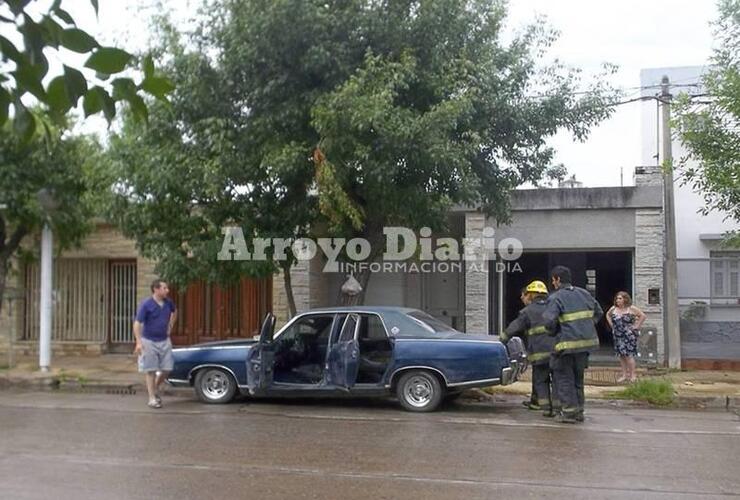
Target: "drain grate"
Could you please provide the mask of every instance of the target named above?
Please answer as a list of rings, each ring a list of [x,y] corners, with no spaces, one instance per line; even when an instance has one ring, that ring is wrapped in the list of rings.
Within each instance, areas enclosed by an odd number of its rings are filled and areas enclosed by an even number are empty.
[[[134,395],[137,393],[137,389],[135,385],[125,386],[116,385],[94,384],[89,385],[83,384],[69,384],[61,383],[56,389],[61,392],[99,394],[124,395]]]
[[[621,375],[620,371],[604,368],[590,368],[586,370],[584,381],[586,385],[605,386],[621,385],[616,381]]]

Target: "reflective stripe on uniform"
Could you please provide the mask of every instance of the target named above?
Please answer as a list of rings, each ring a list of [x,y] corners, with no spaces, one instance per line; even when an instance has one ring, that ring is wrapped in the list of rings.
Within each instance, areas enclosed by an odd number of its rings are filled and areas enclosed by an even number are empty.
[[[556,344],[554,349],[557,351],[561,351],[567,349],[575,349],[589,347],[599,347],[599,342],[598,338],[593,338],[589,339],[566,341],[561,341]]]
[[[537,352],[528,355],[528,359],[532,362],[538,361],[544,359],[549,358],[551,354],[550,352]]]
[[[539,326],[531,328],[526,331],[527,335],[534,335],[543,334],[548,332],[547,328],[543,325],[544,326]]]
[[[593,310],[583,310],[567,313],[561,314],[559,317],[559,322],[562,323],[569,322],[581,319],[588,319],[593,318],[594,312]]]

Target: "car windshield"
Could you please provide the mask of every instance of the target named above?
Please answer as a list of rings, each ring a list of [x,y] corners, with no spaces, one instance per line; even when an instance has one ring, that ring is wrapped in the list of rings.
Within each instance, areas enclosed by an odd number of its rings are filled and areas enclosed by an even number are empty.
[[[427,313],[420,311],[413,311],[406,314],[411,318],[431,333],[460,333],[450,326]]]

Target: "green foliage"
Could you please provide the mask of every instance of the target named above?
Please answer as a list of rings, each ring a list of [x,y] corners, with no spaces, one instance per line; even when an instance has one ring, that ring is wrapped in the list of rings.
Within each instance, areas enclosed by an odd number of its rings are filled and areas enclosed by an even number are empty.
[[[4,27],[12,26],[22,40],[22,46],[9,39],[0,35],[0,54],[4,63],[0,77],[0,128],[13,115],[15,133],[25,140],[30,140],[40,120],[26,106],[21,98],[30,93],[59,125],[63,124],[63,116],[83,98],[83,106],[86,116],[101,112],[110,123],[116,115],[116,102],[127,102],[138,118],[145,120],[147,116],[146,109],[141,93],[146,93],[162,101],[172,89],[171,84],[160,76],[154,76],[153,67],[148,67],[143,80],[136,85],[130,78],[131,87],[125,92],[110,91],[105,80],[130,68],[135,60],[134,56],[119,48],[101,46],[92,35],[78,28],[70,14],[61,7],[61,0],[55,0],[38,21],[27,12],[33,1],[9,0],[0,9],[0,20]],[[89,80],[78,70],[65,65],[63,75],[54,78],[44,87],[44,81],[49,69],[47,54],[51,49],[58,51],[63,48],[82,54],[89,54],[85,67],[96,72],[97,77]],[[98,0],[91,0],[91,4],[97,14]]]
[[[384,225],[443,228],[453,204],[478,203],[502,222],[508,218],[508,192],[520,184],[563,174],[552,161],[554,153],[545,143],[560,129],[570,130],[578,141],[586,138],[589,128],[608,115],[616,94],[601,77],[584,86],[577,71],[560,64],[542,66],[541,56],[554,39],[554,33],[542,25],[531,26],[509,44],[499,39],[506,10],[502,1],[442,0],[395,2],[360,0],[228,0],[208,2],[198,20],[201,28],[187,35],[165,21],[158,24],[160,45],[151,51],[167,63],[163,71],[175,85],[170,106],[152,106],[148,130],[128,119],[122,133],[111,141],[111,156],[117,189],[110,216],[151,256],[156,258],[169,279],[182,283],[194,278],[221,279],[232,273],[258,272],[251,263],[217,263],[212,241],[221,244],[220,226],[228,223],[241,225],[248,242],[251,236],[364,236],[372,240]],[[146,76],[152,71],[150,58],[142,64]]]
[[[70,135],[69,131],[51,122],[40,112],[44,132],[33,132],[28,140],[7,131],[11,124],[7,123],[0,134],[0,170],[3,174],[0,178],[0,239],[0,304],[13,257],[24,259],[33,258],[38,245],[20,246],[24,238],[34,238],[48,216],[55,237],[55,248],[64,249],[79,243],[90,228],[90,219],[94,214],[101,186],[95,183],[94,171],[98,164],[100,146],[90,138]],[[39,201],[38,194],[43,188],[52,194],[57,208],[51,213],[46,215]]]
[[[238,90],[242,105],[250,111],[244,119],[255,145],[253,150],[259,159],[265,158],[265,149],[289,143],[303,147],[305,160],[318,144],[333,170],[330,198],[336,199],[337,186],[346,192],[347,207],[359,207],[364,217],[362,234],[388,223],[438,228],[446,223],[448,207],[461,203],[480,203],[501,221],[508,219],[508,191],[525,182],[536,182],[551,172],[553,152],[545,143],[558,129],[569,129],[577,140],[586,138],[589,128],[610,114],[614,93],[601,77],[585,87],[591,92],[575,93],[582,89],[579,73],[560,64],[541,66],[541,56],[556,35],[543,25],[532,26],[507,46],[499,39],[506,10],[502,2],[449,0],[395,2],[345,1],[251,0],[211,5],[210,35],[199,43],[209,45],[220,55],[217,62]],[[303,159],[280,173],[283,179],[304,181],[296,187],[303,190],[310,171]],[[348,216],[340,233],[355,233],[356,220]],[[323,203],[323,215],[333,221],[337,220],[331,203]]]
[[[719,4],[720,18],[715,26],[717,45],[712,62],[712,68],[703,76],[703,83],[708,94],[707,103],[697,104],[686,96],[679,98],[674,122],[681,140],[690,152],[677,167],[684,183],[690,184],[705,197],[704,213],[714,210],[725,212],[730,218],[740,222],[740,0],[721,0]],[[740,247],[740,234],[733,234],[729,244]]]
[[[673,401],[675,397],[675,392],[672,384],[669,379],[661,378],[646,378],[641,379],[622,390],[611,393],[610,396],[620,399],[628,399],[638,401],[644,401],[654,405],[665,406],[670,405]]]
[[[106,208],[107,215],[128,236],[136,240],[140,251],[157,262],[157,273],[181,287],[197,280],[228,284],[236,282],[243,276],[265,276],[275,271],[273,262],[218,261],[216,257],[223,240],[222,227],[241,225],[248,240],[262,220],[252,197],[255,188],[248,189],[251,170],[240,157],[242,135],[231,120],[232,111],[220,77],[206,57],[201,54],[182,52],[178,40],[172,39],[166,49],[177,54],[163,69],[177,86],[171,96],[172,104],[155,103],[149,107],[149,125],[145,126],[129,114],[125,114],[121,133],[112,135],[104,170],[113,189]],[[149,60],[144,62],[144,69],[151,68]],[[265,217],[273,217],[267,209]]]

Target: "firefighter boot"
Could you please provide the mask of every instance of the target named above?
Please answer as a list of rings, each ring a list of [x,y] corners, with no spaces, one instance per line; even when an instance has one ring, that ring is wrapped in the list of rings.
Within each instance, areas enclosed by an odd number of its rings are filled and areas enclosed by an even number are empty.
[[[574,424],[578,421],[576,419],[577,411],[572,410],[570,411],[563,410],[562,412],[555,417],[555,421],[561,423],[565,423]]]

